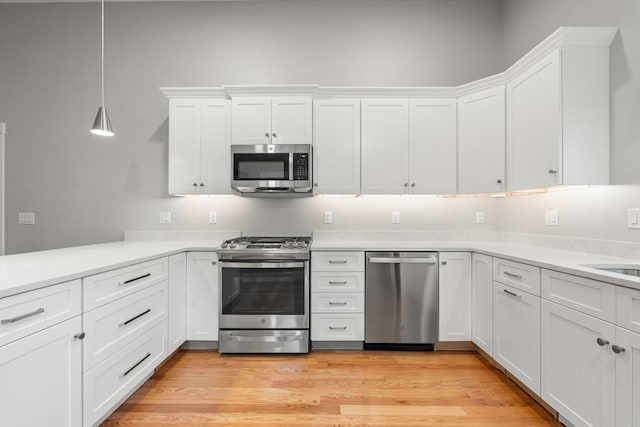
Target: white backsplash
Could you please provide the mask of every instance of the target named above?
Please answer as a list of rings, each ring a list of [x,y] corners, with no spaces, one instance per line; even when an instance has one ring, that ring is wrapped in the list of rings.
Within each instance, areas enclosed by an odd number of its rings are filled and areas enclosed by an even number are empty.
[[[405,231],[376,231],[368,230],[353,231],[349,230],[333,231],[316,231],[313,232],[313,240],[332,241],[437,241],[487,241],[498,240],[499,236],[498,232],[492,231],[423,231],[419,230]]]
[[[233,230],[223,231],[195,230],[128,230],[124,232],[124,240],[127,241],[221,241],[240,236],[242,232]]]

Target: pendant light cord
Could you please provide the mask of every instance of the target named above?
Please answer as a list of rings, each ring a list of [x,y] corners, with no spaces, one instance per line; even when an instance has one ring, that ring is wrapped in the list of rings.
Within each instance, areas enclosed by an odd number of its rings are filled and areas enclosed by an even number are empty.
[[[103,106],[105,105],[104,100],[104,43],[104,0],[101,0],[101,98],[102,102],[101,105]]]

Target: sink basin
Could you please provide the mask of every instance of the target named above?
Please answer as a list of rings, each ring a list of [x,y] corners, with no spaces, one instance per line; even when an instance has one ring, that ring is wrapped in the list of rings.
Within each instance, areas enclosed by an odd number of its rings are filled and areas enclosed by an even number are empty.
[[[626,275],[636,277],[640,277],[640,264],[600,264],[596,265],[584,265],[584,266],[608,272]]]

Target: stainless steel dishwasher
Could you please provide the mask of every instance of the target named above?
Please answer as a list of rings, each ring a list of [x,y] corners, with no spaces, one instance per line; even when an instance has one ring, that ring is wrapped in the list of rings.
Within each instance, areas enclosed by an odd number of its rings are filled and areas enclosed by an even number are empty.
[[[438,252],[366,252],[365,286],[365,349],[433,350],[433,346],[437,340],[438,330],[438,289],[439,281]]]

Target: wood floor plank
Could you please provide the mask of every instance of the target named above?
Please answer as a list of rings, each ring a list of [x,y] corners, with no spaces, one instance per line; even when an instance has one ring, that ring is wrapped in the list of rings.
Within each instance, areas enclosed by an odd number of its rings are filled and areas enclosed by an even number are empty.
[[[547,412],[483,358],[475,353],[347,351],[315,351],[307,355],[220,355],[214,351],[191,351],[179,351],[146,383],[103,423],[103,427],[214,426],[515,426],[561,426]]]

